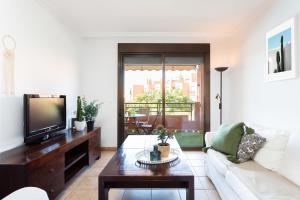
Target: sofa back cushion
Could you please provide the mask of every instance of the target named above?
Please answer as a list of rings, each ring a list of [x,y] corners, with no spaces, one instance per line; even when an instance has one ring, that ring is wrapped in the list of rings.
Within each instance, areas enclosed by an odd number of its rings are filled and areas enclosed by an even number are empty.
[[[255,128],[256,133],[257,133],[263,137],[266,138],[266,142],[261,149],[258,150],[253,159],[255,161],[259,164],[266,168],[274,171],[278,171],[279,169],[280,164],[289,139],[289,135],[288,132],[274,129],[262,128]]]
[[[241,138],[244,133],[244,123],[238,123],[234,124],[225,124],[221,125],[215,136],[211,147],[216,150],[225,154],[230,155],[234,157],[236,157],[239,145]]]
[[[292,134],[291,134],[285,151],[283,155],[279,169],[279,173],[299,186],[300,186],[300,144],[299,146],[300,138],[300,132],[296,132]]]

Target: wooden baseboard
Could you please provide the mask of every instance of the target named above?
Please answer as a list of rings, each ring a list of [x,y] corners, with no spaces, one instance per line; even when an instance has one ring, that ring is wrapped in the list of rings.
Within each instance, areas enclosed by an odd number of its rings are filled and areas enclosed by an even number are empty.
[[[117,147],[101,147],[101,151],[116,151],[117,149]]]

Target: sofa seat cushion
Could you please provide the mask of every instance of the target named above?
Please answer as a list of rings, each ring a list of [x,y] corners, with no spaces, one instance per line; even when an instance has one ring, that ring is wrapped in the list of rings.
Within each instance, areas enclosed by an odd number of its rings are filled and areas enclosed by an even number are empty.
[[[226,171],[228,170],[228,166],[233,165],[233,163],[229,161],[225,155],[219,152],[212,149],[209,149],[207,152],[207,158],[214,166],[218,173],[225,177]]]
[[[295,200],[300,198],[300,187],[291,182],[287,179],[277,173],[267,169],[258,164],[253,161],[249,161],[238,165],[234,165],[230,166],[225,178],[226,181],[239,196],[242,199],[253,200],[251,199],[274,200]]]

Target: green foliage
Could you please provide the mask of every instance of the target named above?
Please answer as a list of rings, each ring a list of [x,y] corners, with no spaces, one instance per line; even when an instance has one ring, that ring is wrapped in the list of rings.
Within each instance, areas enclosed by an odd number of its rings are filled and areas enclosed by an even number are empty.
[[[166,99],[166,103],[189,103],[193,101],[189,98],[191,97],[185,96],[183,95],[182,90],[178,89],[173,89],[171,90],[167,90],[166,93],[165,97]],[[146,92],[140,95],[135,98],[135,102],[140,103],[157,103],[162,101],[162,92],[160,91],[149,91],[151,92]]]
[[[167,143],[168,139],[173,139],[173,135],[170,131],[169,133],[168,130],[162,125],[158,125],[154,131],[153,129],[153,134],[158,134],[158,140],[162,141],[159,143],[163,146],[165,146],[169,143]]]
[[[189,98],[191,97],[185,96],[183,95],[182,90],[178,89],[175,89],[171,90],[167,90],[166,93],[166,103],[190,103],[193,101]]]
[[[95,101],[87,102],[87,101],[84,97],[82,100],[83,104],[83,108],[85,115],[86,120],[89,121],[94,121],[98,114],[99,108],[101,107],[102,103],[98,103],[98,101],[94,100]]]
[[[77,105],[76,120],[79,121],[84,121],[84,111],[83,111],[81,98],[79,95],[77,98]]]
[[[184,96],[181,89],[174,89],[170,90],[167,90],[166,92],[165,99],[167,106],[166,111],[169,112],[179,111],[184,112],[187,110],[186,105],[180,103],[192,103],[192,99],[188,96]],[[149,91],[151,92],[146,92],[136,97],[134,102],[137,103],[162,103],[162,92],[160,91]],[[132,114],[133,114],[139,111],[137,110],[139,109],[131,108],[127,110],[127,111]],[[172,103],[173,104],[168,104],[168,103]]]
[[[136,97],[135,98],[135,102],[140,103],[157,103],[162,101],[162,95],[161,91],[149,91],[151,92],[146,92]]]

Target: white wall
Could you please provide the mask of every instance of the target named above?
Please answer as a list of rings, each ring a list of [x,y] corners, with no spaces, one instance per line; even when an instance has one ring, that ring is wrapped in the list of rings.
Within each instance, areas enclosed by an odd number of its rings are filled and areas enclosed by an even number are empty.
[[[15,66],[15,87],[16,95],[11,97],[0,95],[0,152],[23,143],[23,111],[22,94],[27,93],[56,94],[66,94],[68,99],[68,112],[69,114],[76,109],[75,104],[75,99],[78,94],[78,90],[79,50],[80,41],[78,37],[70,32],[34,0],[28,0],[24,1],[16,0],[0,0],[0,37],[6,34],[12,35],[15,39],[17,43]],[[0,43],[0,73],[2,73],[3,56],[3,45]]]
[[[117,63],[118,51],[117,47],[118,43],[211,43],[211,68],[227,65],[234,65],[235,61],[232,53],[236,46],[230,42],[231,38],[225,38],[221,39],[208,37],[192,37],[158,36],[152,37],[148,36],[140,37],[135,36],[133,37],[118,37],[105,37],[85,38],[83,42],[83,58],[81,72],[82,78],[81,93],[87,97],[93,99],[97,99],[104,102],[96,123],[102,127],[102,146],[107,147],[115,147],[117,144],[117,70],[118,68]],[[211,125],[212,129],[217,129],[219,121],[218,108],[214,98],[219,89],[219,74],[212,69],[211,74]]]
[[[299,129],[300,109],[300,93],[299,95],[300,84],[299,73],[297,79],[273,82],[264,82],[265,52],[265,33],[289,18],[295,16],[297,20],[296,25],[296,45],[298,48],[296,54],[297,62],[297,69],[300,73],[299,63],[299,53],[300,42],[299,38],[300,24],[299,18],[300,6],[300,0],[286,0],[282,1],[277,1],[267,13],[250,29],[243,42],[240,60],[238,67],[228,74],[228,78],[234,86],[230,94],[233,100],[226,105],[230,110],[230,115],[227,120],[230,121],[249,121],[275,128],[290,129]]]

